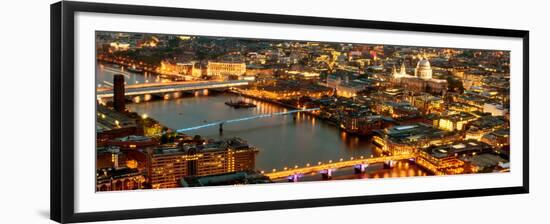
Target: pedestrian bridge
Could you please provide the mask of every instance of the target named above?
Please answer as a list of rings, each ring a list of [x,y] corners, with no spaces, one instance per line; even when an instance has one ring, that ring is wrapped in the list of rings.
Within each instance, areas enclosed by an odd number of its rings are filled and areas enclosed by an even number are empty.
[[[246,121],[263,118],[292,114],[300,112],[306,112],[319,110],[321,108],[312,108],[308,109],[299,109],[273,113],[256,115],[252,116],[233,119],[228,120],[218,121],[202,125],[200,125],[192,127],[184,128],[176,130],[178,133],[191,131],[194,130],[205,128],[216,126],[220,126],[220,132],[222,129],[224,124],[228,124]]]

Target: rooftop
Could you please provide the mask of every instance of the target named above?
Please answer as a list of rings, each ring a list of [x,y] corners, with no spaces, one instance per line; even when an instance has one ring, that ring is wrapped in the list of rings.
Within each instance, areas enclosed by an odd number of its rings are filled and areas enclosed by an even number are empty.
[[[97,107],[96,128],[96,132],[108,131],[109,130],[121,128],[136,127],[137,125],[134,119],[131,118],[122,113],[113,110],[105,106],[99,105]]]
[[[488,153],[487,153],[482,154],[471,157],[466,158],[463,160],[467,161],[476,166],[484,168],[489,167],[494,167],[500,164],[504,164],[508,162],[508,161],[496,155]]]
[[[107,180],[112,178],[114,179],[127,176],[131,176],[140,175],[139,169],[135,169],[123,167],[124,168],[105,168],[96,170],[96,178],[98,182],[99,182],[103,180]]]
[[[474,121],[470,123],[471,127],[470,129],[473,130],[482,130],[495,128],[500,127],[506,124],[505,118],[502,116],[483,116]]]
[[[205,142],[202,144],[191,144],[187,143],[179,146],[173,146],[161,147],[154,150],[154,154],[159,155],[180,154],[184,154],[198,152],[207,152],[222,151],[230,149],[237,150],[255,150],[255,148],[249,145],[245,140],[238,138],[231,138],[221,141]]]
[[[449,115],[442,117],[442,119],[445,119],[453,121],[459,121],[475,119],[477,117],[473,115],[472,114],[463,112],[458,112],[460,113],[457,113]]]
[[[247,171],[243,172],[236,172],[214,175],[198,177],[192,176],[188,177],[184,177],[180,182],[181,186],[186,187],[212,186],[226,185],[245,184],[250,184],[269,183],[271,182],[268,177],[254,171]]]
[[[148,137],[144,136],[130,135],[123,137],[114,139],[113,141],[122,142],[144,142],[151,141],[152,139]]]
[[[488,144],[481,142],[473,140],[468,140],[464,141],[453,142],[453,143],[440,146],[434,146],[424,149],[427,153],[434,157],[438,158],[442,158],[456,156],[468,153],[476,152],[477,153],[489,151],[492,148]]]
[[[402,143],[415,142],[419,140],[441,138],[452,134],[449,132],[437,129],[429,125],[422,123],[415,123],[408,125],[394,126],[390,128],[384,129],[382,131],[382,135],[385,135],[389,139],[394,142]]]

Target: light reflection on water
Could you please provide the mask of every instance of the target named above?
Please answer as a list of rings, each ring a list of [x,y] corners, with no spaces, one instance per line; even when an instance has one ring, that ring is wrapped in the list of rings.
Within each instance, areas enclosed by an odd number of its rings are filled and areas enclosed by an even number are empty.
[[[96,87],[105,87],[111,85],[113,82],[113,78],[115,74],[121,74],[125,77],[125,81],[128,85],[132,84],[147,83],[154,83],[161,82],[162,80],[159,75],[153,74],[146,72],[141,73],[128,71],[124,66],[115,67],[114,65],[106,63],[98,63],[96,67]]]
[[[224,131],[221,137],[216,127],[195,130],[186,134],[193,135],[199,135],[215,139],[234,137],[241,137],[260,149],[255,166],[262,170],[279,169],[285,166],[296,165],[302,166],[308,163],[315,163],[319,161],[325,161],[354,156],[371,156],[372,150],[368,140],[346,134],[338,129],[323,122],[317,122],[316,118],[304,113],[298,113],[295,120],[292,115],[277,116],[224,125]],[[289,109],[272,104],[251,99],[244,100],[254,103],[258,107],[245,109],[236,109],[225,105],[226,101],[243,99],[239,96],[227,94],[211,94],[207,96],[194,96],[171,100],[154,101],[128,105],[130,110],[146,114],[172,129],[178,129],[196,126],[217,121],[285,111]]]
[[[429,174],[423,170],[413,163],[408,161],[398,161],[395,167],[391,168],[384,168],[382,164],[375,164],[371,165],[367,168],[365,173],[355,173],[354,168],[352,167],[343,168],[333,171],[333,176],[331,180],[359,179],[368,179],[391,178],[402,177],[425,176]],[[310,173],[312,174],[305,175],[299,179],[299,182],[314,181],[318,181],[323,180],[321,174],[317,173]],[[275,181],[276,182],[288,182],[287,178],[283,178]]]

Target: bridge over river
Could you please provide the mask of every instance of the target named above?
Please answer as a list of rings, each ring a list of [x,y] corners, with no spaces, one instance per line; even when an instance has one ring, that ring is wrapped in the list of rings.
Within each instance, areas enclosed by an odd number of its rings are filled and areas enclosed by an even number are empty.
[[[159,94],[163,94],[175,92],[189,91],[207,89],[221,89],[241,86],[245,86],[249,84],[249,82],[245,80],[230,80],[228,81],[191,81],[179,82],[157,83],[150,83],[127,85],[125,88],[125,95],[128,96],[146,95]],[[114,91],[112,87],[101,87],[97,89],[97,98],[106,98],[113,97]]]
[[[287,115],[296,113],[301,112],[306,112],[319,110],[321,108],[310,108],[308,109],[299,109],[273,113],[256,115],[252,116],[245,117],[233,119],[218,121],[202,125],[200,125],[192,127],[184,128],[176,130],[176,132],[180,133],[205,128],[216,126],[220,126],[220,130],[221,132],[224,124],[228,124],[246,121],[257,119],[266,118],[276,116]]]
[[[329,178],[334,170],[347,167],[355,167],[356,171],[360,172],[364,172],[366,168],[369,164],[382,163],[386,163],[389,167],[393,167],[396,161],[403,160],[415,159],[417,157],[413,154],[402,154],[398,155],[394,155],[374,157],[365,158],[361,156],[362,157],[356,158],[350,158],[350,160],[346,160],[340,159],[340,161],[328,161],[327,163],[319,162],[313,165],[307,164],[303,167],[296,166],[291,168],[285,168],[279,171],[274,169],[270,172],[266,172],[263,174],[271,179],[289,178],[289,180],[298,181],[298,178],[305,174],[316,173],[318,172],[322,174],[324,178]]]

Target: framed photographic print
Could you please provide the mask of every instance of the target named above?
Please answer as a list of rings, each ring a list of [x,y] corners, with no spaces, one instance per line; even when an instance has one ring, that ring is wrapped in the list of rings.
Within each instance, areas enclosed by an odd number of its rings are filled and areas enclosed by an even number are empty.
[[[527,193],[529,184],[529,48],[529,31],[252,13],[64,1],[51,5],[51,219],[62,223],[342,205]]]

